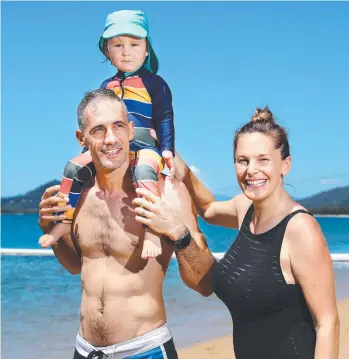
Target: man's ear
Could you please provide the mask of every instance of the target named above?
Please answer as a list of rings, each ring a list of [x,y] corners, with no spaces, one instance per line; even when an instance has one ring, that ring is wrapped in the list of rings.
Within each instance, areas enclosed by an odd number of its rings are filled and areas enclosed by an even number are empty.
[[[83,134],[81,130],[76,130],[76,137],[79,143],[82,147],[86,147],[87,149],[87,144],[86,146],[85,141]]]
[[[130,121],[128,124],[129,136],[129,140],[132,140],[134,137],[134,125],[133,121]]]

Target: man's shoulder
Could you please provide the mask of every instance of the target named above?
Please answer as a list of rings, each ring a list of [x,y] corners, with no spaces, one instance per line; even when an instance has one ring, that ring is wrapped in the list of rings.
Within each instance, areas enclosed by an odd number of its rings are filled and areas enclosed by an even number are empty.
[[[89,180],[85,182],[81,190],[79,205],[82,206],[88,202],[89,202],[89,196],[92,194],[97,192],[95,185],[94,180]]]

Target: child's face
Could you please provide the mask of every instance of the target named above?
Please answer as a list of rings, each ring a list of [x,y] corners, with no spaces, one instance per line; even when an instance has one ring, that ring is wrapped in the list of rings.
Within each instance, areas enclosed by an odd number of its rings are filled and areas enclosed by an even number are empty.
[[[109,39],[107,45],[107,55],[111,61],[114,66],[120,71],[125,72],[131,72],[136,70],[142,66],[147,55],[148,56],[146,38],[138,38],[131,36],[127,35],[123,35]]]

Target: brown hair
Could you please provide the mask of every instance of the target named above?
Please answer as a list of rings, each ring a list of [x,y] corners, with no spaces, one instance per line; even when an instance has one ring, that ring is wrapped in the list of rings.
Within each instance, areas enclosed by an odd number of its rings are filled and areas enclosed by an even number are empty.
[[[249,122],[244,125],[239,129],[235,132],[234,141],[234,163],[235,161],[235,154],[237,146],[238,141],[240,136],[247,133],[261,133],[273,138],[275,145],[275,149],[280,149],[282,160],[286,159],[290,154],[290,149],[288,140],[288,136],[286,130],[275,122],[272,112],[271,112],[267,106],[263,109],[257,108],[254,113]]]

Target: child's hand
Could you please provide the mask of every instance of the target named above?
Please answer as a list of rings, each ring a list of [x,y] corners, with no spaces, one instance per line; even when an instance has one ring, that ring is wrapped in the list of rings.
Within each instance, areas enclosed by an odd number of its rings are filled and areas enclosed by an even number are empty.
[[[150,129],[150,134],[153,139],[157,142],[158,142],[158,137],[157,139],[156,131],[154,129]]]
[[[173,153],[170,151],[166,150],[162,152],[162,156],[170,172],[169,175],[170,179],[173,179],[175,175],[175,170]]]

